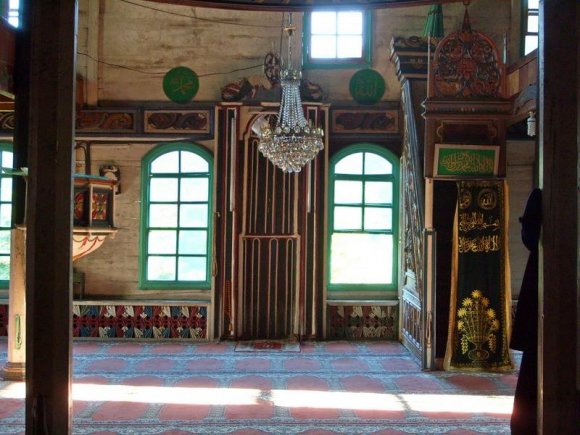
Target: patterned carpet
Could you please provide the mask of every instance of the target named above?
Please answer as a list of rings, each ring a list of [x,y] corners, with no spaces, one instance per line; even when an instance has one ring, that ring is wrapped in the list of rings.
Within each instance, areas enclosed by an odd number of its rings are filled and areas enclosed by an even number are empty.
[[[396,342],[329,342],[303,343],[299,352],[235,352],[235,343],[193,343],[189,342],[155,343],[74,341],[73,434],[251,434],[509,434],[509,422],[517,374],[423,372],[405,349]],[[24,384],[1,381],[0,386],[0,434],[24,433]],[[0,365],[6,361],[6,340],[0,342]]]

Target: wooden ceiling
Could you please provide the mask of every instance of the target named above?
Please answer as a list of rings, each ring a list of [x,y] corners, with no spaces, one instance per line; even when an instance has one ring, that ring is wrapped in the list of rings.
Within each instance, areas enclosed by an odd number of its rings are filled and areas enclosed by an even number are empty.
[[[342,8],[354,7],[361,8],[381,8],[428,5],[436,3],[449,3],[462,1],[464,0],[358,0],[221,0],[217,1],[205,0],[148,0],[153,2],[200,7],[209,7],[227,9],[267,10],[272,11],[297,11],[323,7]]]

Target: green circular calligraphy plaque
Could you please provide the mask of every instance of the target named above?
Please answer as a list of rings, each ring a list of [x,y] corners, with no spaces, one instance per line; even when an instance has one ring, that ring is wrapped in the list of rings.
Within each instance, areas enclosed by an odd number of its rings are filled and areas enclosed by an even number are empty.
[[[351,77],[350,84],[350,94],[356,102],[367,105],[379,103],[385,91],[385,82],[382,76],[376,71],[372,69],[364,69],[357,72]]]
[[[163,89],[167,97],[171,100],[178,103],[185,103],[191,100],[196,94],[199,88],[199,80],[197,74],[189,68],[181,66],[172,69],[165,74],[163,81]]]

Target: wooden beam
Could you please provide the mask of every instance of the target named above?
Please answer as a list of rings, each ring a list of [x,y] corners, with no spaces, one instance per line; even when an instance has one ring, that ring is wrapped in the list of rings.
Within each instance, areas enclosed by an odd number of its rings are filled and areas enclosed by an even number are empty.
[[[578,92],[580,69],[579,34],[580,20],[578,3],[566,0],[540,1],[539,78],[539,118],[540,122],[539,137],[540,184],[543,201],[543,232],[540,254],[539,307],[539,410],[538,433],[547,435],[577,433],[579,425],[579,382],[578,277],[578,167],[580,98]]]
[[[28,159],[29,169],[27,209],[26,308],[26,430],[32,434],[71,434],[71,393],[72,271],[71,250],[72,211],[72,157],[74,129],[75,73],[77,6],[76,0],[52,0],[48,1],[28,1],[23,4],[23,30],[31,36],[28,54],[30,100],[27,109],[17,113],[16,117],[29,117]]]

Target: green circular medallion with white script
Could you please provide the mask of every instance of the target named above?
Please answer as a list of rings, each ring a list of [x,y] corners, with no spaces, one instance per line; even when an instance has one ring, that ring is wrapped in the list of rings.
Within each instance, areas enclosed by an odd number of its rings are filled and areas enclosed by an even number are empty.
[[[385,82],[382,76],[376,71],[372,69],[364,69],[357,72],[351,77],[350,84],[350,93],[354,100],[360,104],[369,105],[378,103],[381,99],[385,91]]]
[[[196,94],[199,88],[199,80],[197,74],[189,68],[181,66],[172,69],[165,74],[163,81],[163,89],[167,97],[171,100],[177,103],[185,103],[191,100]]]

